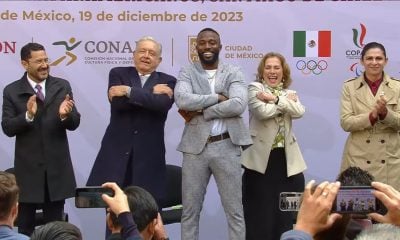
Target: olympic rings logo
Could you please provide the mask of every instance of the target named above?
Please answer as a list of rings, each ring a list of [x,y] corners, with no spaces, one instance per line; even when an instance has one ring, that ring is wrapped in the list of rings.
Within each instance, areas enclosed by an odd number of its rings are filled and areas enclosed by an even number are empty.
[[[318,75],[322,73],[323,71],[327,69],[328,65],[327,61],[323,60],[319,60],[318,62],[314,60],[305,61],[303,60],[298,60],[296,64],[296,68],[306,75],[313,73],[313,74]]]

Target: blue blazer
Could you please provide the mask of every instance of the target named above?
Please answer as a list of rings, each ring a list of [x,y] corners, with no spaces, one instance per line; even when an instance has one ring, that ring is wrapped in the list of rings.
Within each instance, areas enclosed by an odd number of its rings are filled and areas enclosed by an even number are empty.
[[[109,88],[116,85],[124,85],[132,87],[130,97],[114,97],[110,103],[111,107],[111,113],[110,122],[101,143],[101,147],[96,159],[88,180],[87,185],[99,185],[109,181],[116,182],[119,186],[124,187],[130,185],[134,185],[142,187],[151,193],[158,201],[164,197],[165,193],[165,176],[166,172],[164,136],[164,131],[165,123],[169,109],[172,107],[173,99],[169,98],[166,94],[153,94],[153,87],[158,84],[166,84],[173,90],[175,86],[176,78],[161,72],[153,72],[142,87],[138,73],[135,67],[116,67],[111,70],[109,74]],[[132,181],[126,182],[125,177],[129,175]]]

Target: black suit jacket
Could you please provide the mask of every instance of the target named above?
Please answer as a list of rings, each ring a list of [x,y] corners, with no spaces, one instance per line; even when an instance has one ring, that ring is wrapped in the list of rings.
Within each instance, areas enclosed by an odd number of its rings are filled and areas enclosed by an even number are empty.
[[[47,174],[50,200],[55,201],[62,200],[74,196],[76,184],[69,149],[66,130],[74,130],[80,125],[80,115],[75,106],[72,111],[66,119],[62,121],[59,116],[59,107],[67,94],[73,97],[72,91],[69,82],[63,79],[49,76],[46,81],[46,97],[44,103],[37,99],[38,109],[33,122],[27,122],[25,116],[27,109],[26,105],[29,98],[35,93],[28,81],[25,73],[22,78],[6,86],[3,92],[2,123],[2,128],[5,134],[10,137],[16,137],[15,142],[15,157],[14,161],[15,173],[20,192],[19,202],[32,203],[43,203],[45,194],[45,174]]]
[[[130,98],[124,97],[114,97],[111,102],[111,114],[110,121],[102,141],[100,150],[98,154],[88,180],[87,185],[100,185],[108,181],[116,182],[121,186],[134,185],[142,187],[148,191],[156,198],[158,202],[164,197],[165,191],[165,177],[166,173],[165,158],[164,131],[165,123],[169,109],[173,106],[173,98],[169,98],[166,94],[153,94],[153,87],[157,84],[166,84],[173,90],[176,82],[176,78],[161,72],[153,72],[142,87],[137,70],[133,67],[118,67],[112,69],[109,74],[109,87],[116,85],[124,85],[132,87]],[[131,182],[124,182],[127,174],[132,177]]]

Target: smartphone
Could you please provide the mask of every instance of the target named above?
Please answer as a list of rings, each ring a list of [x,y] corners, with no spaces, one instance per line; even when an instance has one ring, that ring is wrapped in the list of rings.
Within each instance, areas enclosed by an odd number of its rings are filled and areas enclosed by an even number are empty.
[[[106,203],[104,202],[102,198],[102,194],[106,194],[112,197],[114,194],[113,190],[109,188],[104,188],[100,186],[92,186],[88,187],[76,188],[75,193],[75,206],[78,208],[106,208],[108,207]]]
[[[372,194],[373,188],[369,186],[342,186],[339,190],[336,198],[333,204],[332,212],[342,213],[361,214],[365,214],[373,212],[376,212],[380,210],[382,205],[380,201]]]
[[[303,193],[301,192],[282,192],[280,193],[279,202],[279,207],[281,211],[299,211],[299,210],[301,203]]]

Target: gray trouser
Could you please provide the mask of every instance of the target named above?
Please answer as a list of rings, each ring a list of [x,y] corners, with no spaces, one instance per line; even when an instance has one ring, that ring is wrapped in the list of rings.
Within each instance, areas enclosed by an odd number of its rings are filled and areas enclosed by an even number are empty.
[[[230,139],[223,140],[207,144],[202,152],[198,155],[183,153],[183,159],[182,194],[183,208],[183,212],[181,224],[181,240],[197,240],[199,237],[199,220],[204,198],[211,174],[214,176],[223,207],[227,218],[229,237],[230,240],[245,240],[245,225],[243,213],[242,198],[242,187],[241,176],[242,172],[240,160],[241,151],[239,146],[233,145]]]

